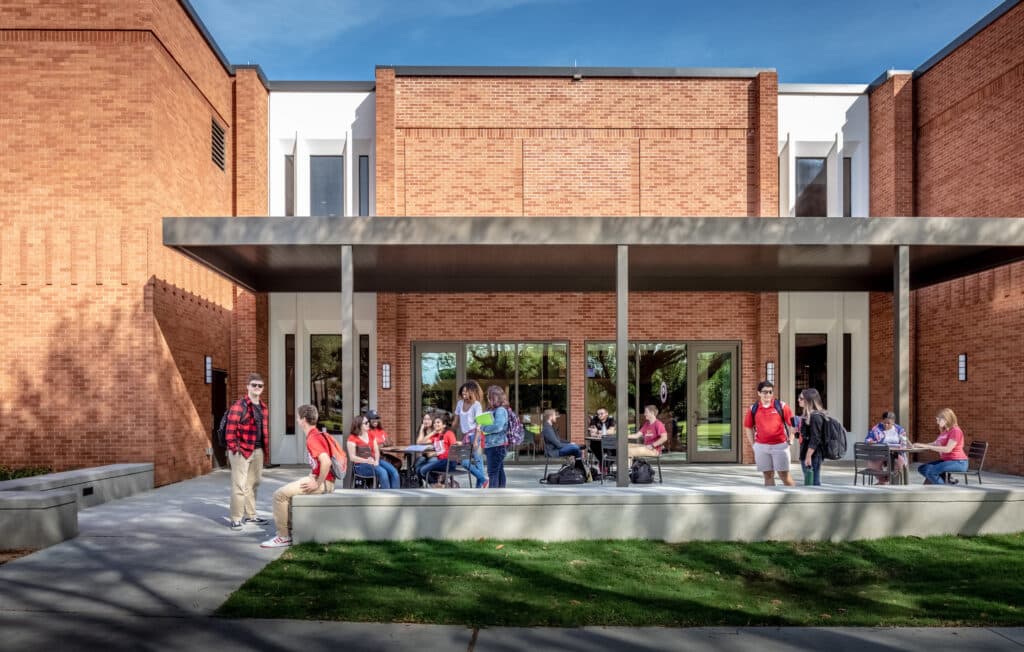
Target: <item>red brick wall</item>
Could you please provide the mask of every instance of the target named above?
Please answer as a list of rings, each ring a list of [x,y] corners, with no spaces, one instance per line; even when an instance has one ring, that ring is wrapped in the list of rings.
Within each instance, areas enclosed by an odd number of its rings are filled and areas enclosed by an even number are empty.
[[[489,342],[556,341],[569,343],[569,433],[577,440],[583,436],[579,427],[585,416],[585,343],[593,341],[615,341],[614,295],[603,293],[483,294],[378,294],[378,363],[392,364],[392,390],[379,390],[378,410],[400,440],[410,436],[413,427],[411,401],[415,368],[411,357],[413,343],[429,341]],[[630,339],[644,341],[675,340],[729,340],[741,343],[741,369],[740,388],[741,406],[755,401],[754,388],[765,368],[758,348],[769,349],[774,360],[776,344],[763,344],[760,323],[767,324],[777,342],[777,302],[772,301],[764,308],[758,295],[733,293],[630,293],[631,314],[638,314],[644,306],[656,302],[661,316],[656,325],[647,319],[631,321]],[[461,315],[489,301],[519,307],[503,321],[461,319]],[[744,449],[744,459],[752,461],[752,452]],[[439,305],[445,305],[445,311],[436,310]]]
[[[898,74],[891,77],[872,92],[869,98],[870,132],[870,187],[869,208],[871,216],[893,217],[913,215],[913,177],[914,153],[912,135],[913,131],[913,97],[914,87],[909,74]]]
[[[1024,165],[1024,4],[1016,6],[919,77],[914,83],[917,117],[915,198],[917,213],[923,216],[1024,216],[1024,185],[1019,174]],[[1024,453],[1019,443],[1020,418],[1014,393],[1024,365],[1024,352],[1017,343],[1024,326],[1024,266],[1017,264],[916,291],[916,379],[917,433],[922,438],[934,433],[933,414],[945,406],[955,410],[968,439],[984,439],[991,445],[986,467],[1024,474]],[[958,353],[968,354],[968,382],[956,382],[956,362]]]
[[[229,367],[232,288],[228,282],[162,246],[161,217],[176,215],[230,215],[233,201],[233,83],[177,2],[166,0],[81,3],[54,1],[6,3],[0,9],[0,95],[5,101],[0,118],[0,193],[5,198],[0,211],[0,339],[11,344],[0,351],[0,464],[47,463],[59,469],[128,461],[157,461],[156,480],[159,485],[209,470],[210,392],[201,375],[203,355],[213,355],[216,367]],[[228,171],[217,169],[210,157],[210,118],[215,118],[226,128]],[[32,432],[63,442],[56,453],[32,443]],[[258,129],[260,112],[249,108],[238,118]],[[258,139],[249,138],[250,149],[259,152]],[[260,202],[250,189],[245,201]],[[258,174],[259,156],[250,160]]]
[[[692,215],[735,216],[777,214],[777,81],[774,73],[764,73],[756,79],[615,79],[491,78],[397,77],[387,68],[377,70],[377,201],[380,214],[419,215]]]

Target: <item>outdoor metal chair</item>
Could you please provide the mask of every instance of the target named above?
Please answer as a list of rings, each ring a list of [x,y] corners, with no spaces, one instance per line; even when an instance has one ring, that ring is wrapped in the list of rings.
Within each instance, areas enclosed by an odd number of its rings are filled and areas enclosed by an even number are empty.
[[[603,478],[611,474],[611,469],[612,465],[617,465],[617,448],[618,444],[616,435],[606,435],[601,438],[601,451],[600,468],[603,484]]]
[[[539,482],[543,484],[547,483],[548,470],[551,460],[563,460],[567,458],[575,459],[575,456],[571,454],[570,455],[558,456],[549,455],[548,452],[547,446],[544,446],[544,452],[545,464],[543,474],[539,481]]]
[[[981,473],[984,461],[987,453],[988,443],[984,441],[972,440],[967,452],[968,458],[968,467],[966,471],[962,472],[948,472],[944,474],[946,483],[951,483],[953,476],[963,474],[964,478],[964,484],[968,485],[968,474],[977,474],[978,484],[982,484]]]
[[[525,449],[529,449],[531,460],[535,459],[537,443],[537,434],[528,428],[525,430],[523,442],[517,447],[517,453],[521,452]]]
[[[351,464],[353,477],[352,488],[376,489],[378,486],[376,474],[372,473],[368,475],[362,475],[356,471],[357,464]],[[372,450],[368,447],[356,447],[356,456],[366,458],[372,457]]]
[[[879,478],[886,477],[891,485],[893,477],[897,475],[892,468],[890,451],[888,446],[871,444],[863,442],[854,443],[854,484],[858,485],[858,478],[864,485],[873,484]],[[872,468],[873,465],[880,468]]]
[[[463,461],[472,460],[472,445],[468,444],[455,444],[450,447],[448,453],[447,463],[443,471],[433,471],[432,474],[443,475],[442,485],[448,488],[452,488],[454,479],[453,474],[465,473],[467,476],[467,486],[472,488],[472,475],[467,468],[462,466]]]

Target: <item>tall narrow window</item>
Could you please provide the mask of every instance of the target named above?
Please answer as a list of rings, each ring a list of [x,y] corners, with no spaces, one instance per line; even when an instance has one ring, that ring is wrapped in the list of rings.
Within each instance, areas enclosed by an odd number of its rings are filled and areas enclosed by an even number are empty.
[[[844,427],[847,432],[851,432],[852,394],[851,396],[852,370],[852,334],[848,333],[844,333],[843,338],[843,405]]]
[[[295,434],[295,334],[285,334],[285,434]]]
[[[310,215],[334,217],[344,215],[343,207],[344,195],[344,173],[343,156],[310,156]]]
[[[285,176],[284,180],[285,196],[285,216],[295,216],[295,178],[294,155],[285,155]]]
[[[843,217],[852,217],[852,159],[849,157],[843,157]]]
[[[823,217],[827,215],[827,160],[823,158],[807,158],[797,157],[796,162],[796,194],[795,217]]]
[[[369,178],[370,174],[369,167],[369,155],[360,155],[358,160],[359,162],[358,170],[359,178],[359,210],[358,214],[361,216],[369,216]]]
[[[319,425],[334,433],[342,433],[347,426],[344,422],[342,407],[342,339],[340,335],[310,335],[310,391],[311,403],[319,410]]]
[[[819,392],[825,408],[828,409],[827,364],[827,334],[823,333],[815,334],[805,334],[797,333],[795,337],[795,388],[797,394],[804,389],[813,388]]]
[[[370,376],[369,372],[370,368],[369,334],[359,334],[359,379],[360,411],[371,408],[369,400]]]

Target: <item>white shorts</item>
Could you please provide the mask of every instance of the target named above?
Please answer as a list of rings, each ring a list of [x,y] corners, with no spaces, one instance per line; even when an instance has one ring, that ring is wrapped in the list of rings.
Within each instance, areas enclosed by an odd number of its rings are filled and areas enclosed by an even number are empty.
[[[790,468],[791,451],[789,443],[769,444],[755,443],[753,449],[757,470],[761,472],[775,471],[780,472],[789,472]]]

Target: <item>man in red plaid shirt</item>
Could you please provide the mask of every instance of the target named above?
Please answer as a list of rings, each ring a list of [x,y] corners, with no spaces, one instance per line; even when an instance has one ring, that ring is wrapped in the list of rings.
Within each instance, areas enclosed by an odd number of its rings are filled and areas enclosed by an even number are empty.
[[[251,373],[248,378],[246,395],[239,399],[230,407],[225,430],[226,445],[231,471],[230,527],[240,531],[245,523],[266,524],[267,520],[257,515],[255,506],[256,490],[260,483],[264,460],[264,451],[269,447],[269,421],[267,404],[260,399],[265,384],[261,374]]]

